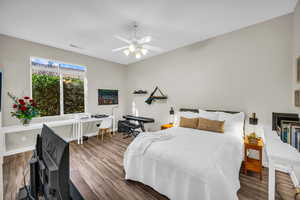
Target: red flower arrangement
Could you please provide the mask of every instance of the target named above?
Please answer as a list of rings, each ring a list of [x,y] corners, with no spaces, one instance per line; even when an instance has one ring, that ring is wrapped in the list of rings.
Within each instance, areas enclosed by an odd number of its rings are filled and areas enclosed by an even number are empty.
[[[23,99],[19,99],[18,101],[20,105],[25,105],[25,101]]]
[[[13,107],[14,111],[10,113],[13,114],[11,115],[21,120],[24,125],[29,123],[32,118],[39,116],[39,112],[37,108],[37,105],[33,99],[30,99],[30,97],[26,96],[20,99],[9,93],[8,92],[8,96],[14,101]]]

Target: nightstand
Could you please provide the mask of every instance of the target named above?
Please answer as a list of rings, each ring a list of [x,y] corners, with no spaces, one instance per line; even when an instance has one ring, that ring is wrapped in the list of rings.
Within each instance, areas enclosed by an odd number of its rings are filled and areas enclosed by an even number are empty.
[[[170,128],[171,128],[175,125],[171,124],[165,124],[161,126],[161,130],[167,129]]]
[[[247,176],[247,171],[253,171],[259,173],[260,173],[260,180],[262,180],[262,153],[264,144],[261,138],[259,139],[257,144],[253,144],[249,143],[249,141],[247,135],[244,139],[244,172]],[[259,152],[259,159],[255,159],[251,158],[248,157],[248,150],[255,150]]]

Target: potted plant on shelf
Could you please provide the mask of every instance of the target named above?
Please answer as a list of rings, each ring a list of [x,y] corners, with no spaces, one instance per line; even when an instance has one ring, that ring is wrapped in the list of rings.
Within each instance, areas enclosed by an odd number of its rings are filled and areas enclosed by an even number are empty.
[[[17,118],[21,121],[23,125],[28,125],[32,119],[33,118],[39,116],[39,112],[37,108],[37,106],[34,100],[27,96],[26,96],[22,98],[18,98],[15,96],[9,93],[8,92],[8,95],[13,101],[14,102],[13,107],[14,111],[12,112],[11,113],[12,116]]]

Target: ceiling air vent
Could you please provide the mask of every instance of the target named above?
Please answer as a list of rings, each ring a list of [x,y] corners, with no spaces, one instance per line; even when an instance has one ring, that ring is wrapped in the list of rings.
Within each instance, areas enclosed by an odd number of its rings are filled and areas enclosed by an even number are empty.
[[[73,48],[82,49],[84,48],[78,46],[74,44],[70,44],[69,46]]]

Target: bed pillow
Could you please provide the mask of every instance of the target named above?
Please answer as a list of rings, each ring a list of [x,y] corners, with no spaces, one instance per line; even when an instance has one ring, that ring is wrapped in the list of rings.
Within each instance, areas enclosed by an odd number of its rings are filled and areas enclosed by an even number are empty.
[[[179,126],[182,127],[187,128],[191,128],[196,129],[198,125],[198,118],[190,118],[180,117],[180,121]]]
[[[203,110],[199,109],[199,117],[208,119],[213,120],[218,120],[219,118],[219,113],[217,112],[210,112]]]
[[[225,131],[236,132],[236,131],[241,132],[241,136],[243,136],[243,134],[244,118],[245,116],[243,112],[238,113],[234,114],[227,113],[221,112],[219,114],[219,121],[225,121]]]
[[[220,133],[224,133],[224,121],[212,120],[211,120],[204,118],[199,118],[198,120],[198,124],[197,129],[207,131],[217,132]]]
[[[221,112],[219,112],[219,117],[218,119],[222,121],[225,120],[228,124],[236,122],[244,122],[244,117],[245,117],[243,112],[233,114]]]
[[[199,116],[199,114],[194,112],[178,112],[175,116],[174,122],[174,126],[179,126],[180,121],[180,117],[189,118],[198,118]]]

